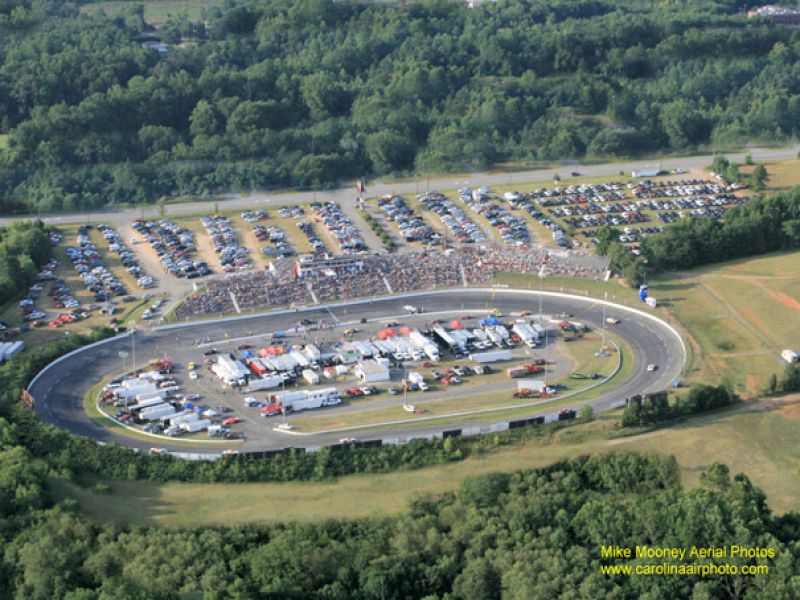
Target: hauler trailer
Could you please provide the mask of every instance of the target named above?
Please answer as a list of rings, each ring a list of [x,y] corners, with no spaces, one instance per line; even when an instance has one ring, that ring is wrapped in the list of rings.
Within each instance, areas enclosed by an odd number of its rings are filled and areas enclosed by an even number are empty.
[[[228,376],[236,381],[234,385],[241,386],[246,385],[246,378],[249,374],[248,370],[241,361],[234,359],[227,355],[219,355],[219,358],[217,364],[224,369]]]
[[[438,362],[440,359],[439,349],[435,342],[426,337],[418,331],[412,331],[409,337],[410,342],[416,347],[422,350],[427,357],[434,362]]]
[[[191,433],[201,431],[207,429],[212,424],[211,420],[207,419],[199,419],[193,421],[185,422],[181,423],[180,427],[185,431]]]
[[[169,404],[165,403],[163,404],[151,407],[144,410],[139,413],[139,419],[143,421],[149,421],[158,420],[165,416],[173,414],[176,412],[175,408]]]
[[[473,353],[468,356],[470,360],[480,363],[486,363],[502,361],[507,361],[512,359],[512,354],[511,350],[495,350],[485,352]]]
[[[248,391],[252,392],[261,390],[270,389],[280,386],[283,380],[283,378],[279,375],[269,375],[261,378],[251,378],[249,384]]]
[[[158,392],[158,388],[157,385],[149,381],[143,381],[140,383],[125,386],[123,381],[123,387],[114,389],[114,395],[119,398],[126,399],[133,399],[138,396],[142,396],[146,394],[153,394]]]
[[[512,331],[517,334],[522,341],[528,346],[532,348],[535,347],[538,342],[538,336],[534,329],[528,323],[515,323],[512,328]]]
[[[305,398],[290,399],[287,397],[280,398],[285,410],[295,412],[327,406],[332,406],[341,403],[340,392],[335,388],[326,388],[318,390],[305,391]]]
[[[133,411],[142,410],[155,406],[157,406],[164,403],[164,399],[160,396],[153,396],[148,398],[143,399],[135,404],[136,405],[129,406],[129,410]]]

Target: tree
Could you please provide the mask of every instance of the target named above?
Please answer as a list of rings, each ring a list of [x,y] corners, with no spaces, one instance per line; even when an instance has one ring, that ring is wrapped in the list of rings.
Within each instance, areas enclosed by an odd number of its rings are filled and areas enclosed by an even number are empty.
[[[587,404],[583,404],[580,409],[579,414],[580,419],[584,421],[590,421],[594,419],[594,410],[591,405]]]
[[[771,393],[775,393],[777,389],[778,385],[778,380],[777,376],[774,372],[770,377],[769,382],[769,392]]]
[[[207,136],[212,136],[221,133],[224,128],[224,118],[221,114],[218,109],[206,100],[200,100],[193,110],[189,118],[190,122],[190,133],[192,137]]]
[[[787,364],[780,382],[780,389],[785,392],[792,392],[800,390],[800,367],[796,364]]]
[[[706,140],[710,132],[710,127],[703,115],[684,99],[678,99],[663,106],[661,110],[661,119],[664,130],[669,138],[672,146],[682,148],[700,143]]]
[[[413,144],[406,136],[390,131],[381,131],[370,135],[366,141],[367,154],[376,172],[392,172],[406,170],[413,167],[415,152]]]
[[[157,209],[159,217],[162,219],[166,216],[166,212],[167,212],[165,201],[163,198],[159,198],[157,202]]]
[[[753,183],[754,187],[757,191],[762,191],[766,186],[766,182],[769,177],[766,167],[762,164],[758,164],[753,171],[752,176]]]

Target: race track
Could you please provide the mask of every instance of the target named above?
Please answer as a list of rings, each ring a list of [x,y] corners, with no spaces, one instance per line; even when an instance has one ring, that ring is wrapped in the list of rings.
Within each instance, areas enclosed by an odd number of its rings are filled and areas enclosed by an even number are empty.
[[[404,318],[403,306],[409,304],[424,308],[427,313],[450,310],[468,313],[496,307],[506,314],[527,309],[536,315],[539,309],[539,292],[527,290],[470,288],[442,290],[294,310],[278,311],[263,315],[230,318],[226,320],[170,326],[136,334],[136,366],[143,367],[153,358],[168,356],[180,364],[197,361],[200,351],[194,344],[199,339],[230,340],[286,329],[303,318],[344,323],[350,321]],[[335,443],[346,434],[332,432],[298,436],[265,428],[262,434],[248,437],[246,442],[217,445],[197,444],[193,451],[184,444],[172,444],[162,438],[145,441],[122,435],[91,420],[82,407],[85,393],[96,383],[121,372],[120,351],[132,352],[130,335],[124,335],[94,346],[82,349],[49,365],[35,378],[29,389],[37,402],[37,411],[43,420],[79,435],[87,436],[103,443],[114,442],[141,450],[156,446],[183,452],[218,452],[229,446],[244,452]],[[686,360],[685,347],[677,333],[664,322],[647,314],[651,310],[642,303],[640,311],[606,302],[606,314],[622,319],[612,330],[628,343],[633,355],[634,369],[623,381],[588,402],[597,411],[607,410],[635,394],[667,389],[673,379],[680,375]],[[542,309],[545,315],[564,312],[571,313],[574,319],[595,328],[602,328],[603,300],[543,292]],[[362,429],[357,432],[358,439],[419,436],[454,428],[431,421],[430,425],[407,428],[383,428],[379,432]],[[502,412],[484,416],[476,415],[473,424],[501,421]],[[550,415],[553,409],[531,407],[530,416]],[[658,364],[658,370],[649,373],[646,369],[647,364]]]

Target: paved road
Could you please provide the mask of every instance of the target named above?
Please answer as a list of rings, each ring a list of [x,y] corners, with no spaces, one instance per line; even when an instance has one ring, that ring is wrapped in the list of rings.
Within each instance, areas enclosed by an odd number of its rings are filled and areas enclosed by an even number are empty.
[[[441,311],[475,312],[496,306],[505,312],[524,310],[538,311],[538,293],[527,290],[448,290],[381,299],[330,307],[319,306],[294,313],[287,317],[286,313],[229,319],[222,322],[193,324],[186,327],[136,334],[136,363],[140,366],[154,358],[168,355],[180,365],[199,360],[201,349],[194,346],[194,340],[208,337],[213,340],[221,340],[228,336],[229,346],[219,348],[224,350],[236,345],[235,338],[284,329],[301,318],[345,321],[394,317],[402,321],[402,306],[409,303],[425,308],[426,312]],[[95,383],[120,372],[123,364],[118,352],[124,349],[132,354],[131,339],[126,337],[95,348],[86,349],[48,368],[33,384],[30,391],[38,402],[37,411],[44,420],[71,431],[104,442],[116,442],[141,449],[157,446],[187,452],[186,445],[172,445],[159,440],[144,442],[121,436],[91,421],[83,410],[82,400],[87,390]],[[613,331],[626,339],[632,350],[635,371],[613,389],[588,402],[598,411],[606,410],[634,394],[664,389],[680,374],[685,358],[684,346],[665,324],[637,314],[622,306],[607,309],[607,313],[622,319]],[[346,435],[356,435],[362,439],[434,433],[446,428],[432,420],[431,425],[412,429],[392,428],[378,432],[360,431],[354,434],[328,433],[309,436],[297,436],[272,430],[266,422],[257,418],[244,426],[248,439],[241,449],[248,451],[281,448],[288,446],[303,447],[335,442]],[[568,312],[577,320],[599,328],[602,322],[602,307],[595,299],[577,297],[561,298],[545,291],[542,308],[545,314]],[[476,416],[473,425],[502,419],[496,415],[489,417]],[[224,446],[197,445],[197,451],[221,450]],[[530,417],[554,412],[531,408]],[[657,372],[647,372],[644,366],[651,363],[659,365]],[[398,419],[411,416],[398,407]],[[335,414],[339,407],[325,409],[327,414]]]
[[[620,171],[629,172],[639,169],[655,168],[672,169],[678,168],[689,169],[705,167],[711,162],[708,154],[698,156],[631,161],[593,165],[577,165],[520,172],[510,174],[506,172],[483,172],[446,176],[428,180],[424,179],[402,181],[397,183],[369,182],[367,188],[368,196],[378,196],[391,193],[405,194],[416,193],[427,186],[429,181],[431,189],[449,189],[469,186],[473,187],[507,185],[511,182],[520,183],[552,179],[556,173],[564,177],[576,169],[586,176],[617,176]],[[240,209],[311,201],[312,193],[285,192],[281,193],[257,192],[246,197],[230,194],[226,195],[227,199],[218,201],[221,207],[227,209]],[[799,145],[785,148],[753,148],[737,153],[725,154],[729,159],[742,162],[748,151],[756,161],[781,160],[798,156]],[[109,209],[89,215],[93,220],[116,225],[125,224],[142,215],[141,209]],[[341,189],[316,192],[315,196],[318,201],[336,201],[344,206],[354,204],[356,195],[353,187],[349,186]],[[211,210],[212,202],[195,202],[168,205],[167,217]],[[63,223],[86,222],[87,213],[44,216],[45,223]],[[157,210],[155,206],[143,210],[146,217],[157,217]],[[0,225],[5,225],[14,220],[31,217],[8,217],[0,219]]]

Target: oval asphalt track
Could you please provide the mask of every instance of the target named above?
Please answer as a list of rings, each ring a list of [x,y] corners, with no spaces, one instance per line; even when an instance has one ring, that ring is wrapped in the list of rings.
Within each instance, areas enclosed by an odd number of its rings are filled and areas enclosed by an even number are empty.
[[[180,365],[199,360],[202,350],[194,345],[196,340],[208,337],[213,340],[233,339],[287,329],[303,318],[341,322],[394,317],[402,320],[403,306],[410,304],[424,308],[426,312],[453,310],[471,313],[496,307],[506,315],[515,311],[527,310],[536,315],[539,309],[539,292],[530,290],[469,288],[423,292],[336,305],[319,305],[299,310],[166,327],[136,334],[136,363],[139,368],[158,357],[168,356]],[[83,409],[83,397],[93,385],[120,372],[122,364],[118,351],[131,351],[131,337],[124,336],[97,346],[86,348],[48,366],[37,376],[29,390],[37,402],[37,413],[46,421],[71,432],[106,443],[114,442],[141,450],[156,446],[182,452],[220,452],[227,444],[171,445],[167,439],[137,440],[93,422]],[[666,389],[681,372],[686,358],[684,345],[675,331],[662,321],[639,313],[623,305],[606,303],[606,314],[622,320],[610,329],[628,342],[633,354],[634,369],[623,381],[589,401],[576,402],[575,407],[587,402],[598,412],[621,404],[625,398],[636,394]],[[230,444],[244,452],[335,443],[347,433],[333,432],[299,436],[275,431],[265,425],[257,436],[252,434],[244,443]],[[564,312],[571,313],[574,319],[595,328],[602,328],[603,302],[591,297],[569,296],[543,292],[542,308],[544,315]],[[429,425],[402,428],[360,429],[356,435],[361,439],[419,436],[455,428],[434,422]],[[503,420],[502,412],[475,416],[474,422],[462,424],[456,428]],[[532,407],[529,416],[550,415],[554,409]],[[655,372],[646,371],[647,364],[659,365]],[[650,309],[643,304],[637,309],[646,314]],[[399,413],[398,420],[409,417]],[[324,411],[337,411],[334,406]]]

